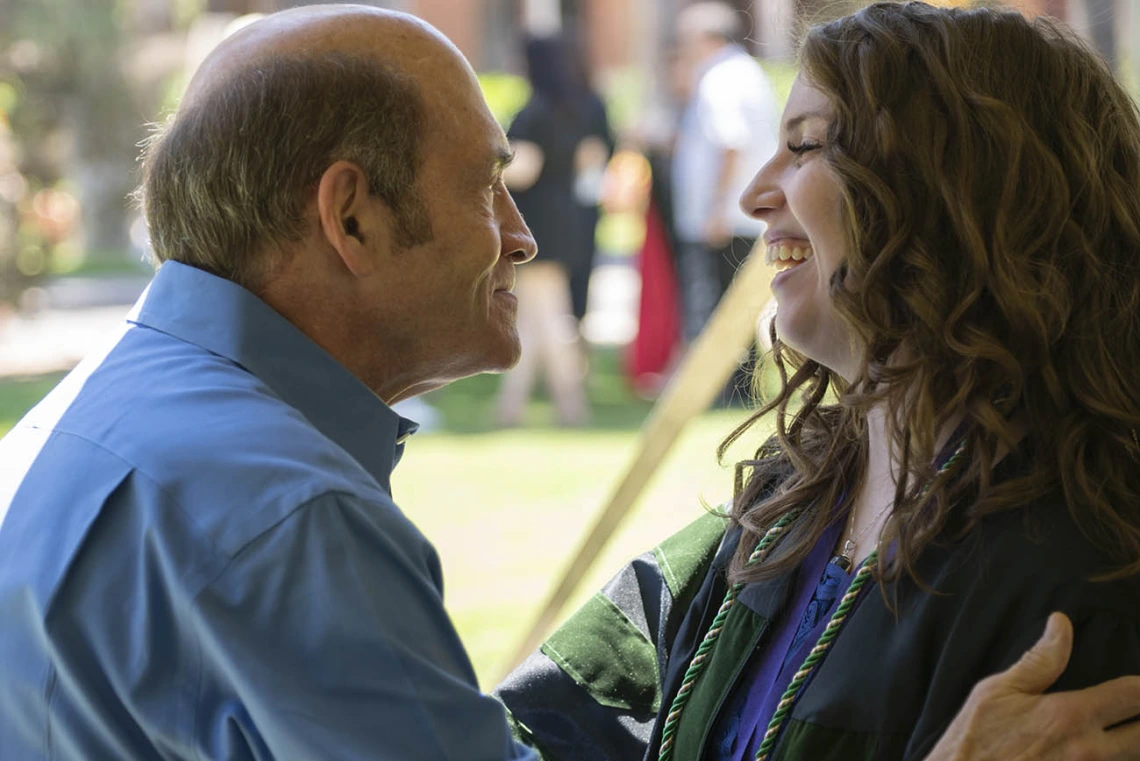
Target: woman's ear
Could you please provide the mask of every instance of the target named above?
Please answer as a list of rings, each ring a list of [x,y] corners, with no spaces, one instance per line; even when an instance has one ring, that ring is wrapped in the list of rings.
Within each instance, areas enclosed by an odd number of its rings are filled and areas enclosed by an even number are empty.
[[[357,277],[366,277],[372,273],[376,264],[377,245],[386,245],[389,234],[384,215],[376,207],[384,206],[383,202],[370,196],[366,175],[357,165],[347,161],[337,161],[328,167],[319,180],[316,201],[321,233],[351,274]]]

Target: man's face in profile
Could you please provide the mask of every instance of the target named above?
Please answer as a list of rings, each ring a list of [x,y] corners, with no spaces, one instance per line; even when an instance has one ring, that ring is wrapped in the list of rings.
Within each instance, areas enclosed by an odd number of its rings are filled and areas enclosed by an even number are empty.
[[[417,345],[410,348],[413,354],[432,367],[436,377],[449,380],[481,372],[506,370],[516,363],[521,353],[517,330],[517,301],[513,293],[516,264],[533,256],[535,243],[501,177],[511,154],[504,132],[489,112],[474,76],[464,62],[443,62],[437,76],[425,76],[421,81],[425,106],[425,133],[421,136],[423,160],[415,184],[433,233],[432,239],[397,252],[394,263],[403,301],[414,319],[409,328]]]

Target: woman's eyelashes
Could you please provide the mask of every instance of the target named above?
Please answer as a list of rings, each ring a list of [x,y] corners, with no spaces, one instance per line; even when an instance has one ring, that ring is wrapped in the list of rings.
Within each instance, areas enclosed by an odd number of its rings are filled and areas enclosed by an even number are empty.
[[[787,147],[790,152],[798,156],[801,156],[811,151],[820,149],[823,145],[818,142],[808,140],[804,140],[797,144],[788,140]]]

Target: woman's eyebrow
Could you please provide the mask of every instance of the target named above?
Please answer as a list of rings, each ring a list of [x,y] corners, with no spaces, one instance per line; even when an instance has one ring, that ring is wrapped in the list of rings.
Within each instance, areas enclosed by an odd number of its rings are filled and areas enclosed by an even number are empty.
[[[830,114],[820,110],[811,110],[800,114],[787,120],[784,127],[785,131],[790,131],[794,129],[807,119],[814,118],[825,120],[830,119]]]

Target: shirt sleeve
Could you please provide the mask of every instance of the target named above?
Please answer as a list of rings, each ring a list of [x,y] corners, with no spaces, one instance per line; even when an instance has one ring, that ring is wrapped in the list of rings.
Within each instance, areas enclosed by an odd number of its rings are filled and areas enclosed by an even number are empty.
[[[512,741],[502,706],[479,691],[472,666],[443,607],[439,565],[433,548],[392,504],[328,494],[309,503],[238,552],[226,568],[194,601],[192,612],[199,641],[201,672],[196,700],[195,741],[201,758],[342,759],[505,761],[533,761],[534,754]]]
[[[711,571],[725,536],[725,518],[709,513],[624,567],[610,582],[557,629],[536,652],[509,674],[494,692],[507,706],[516,737],[539,750],[543,759],[605,761],[627,761],[658,756],[650,744],[659,710],[670,701],[663,689],[678,687],[671,675],[683,671],[694,647],[691,636],[704,637],[704,628],[694,624],[684,628],[690,605],[704,611],[711,597],[720,574]],[[672,652],[684,653],[677,664],[670,660]]]

